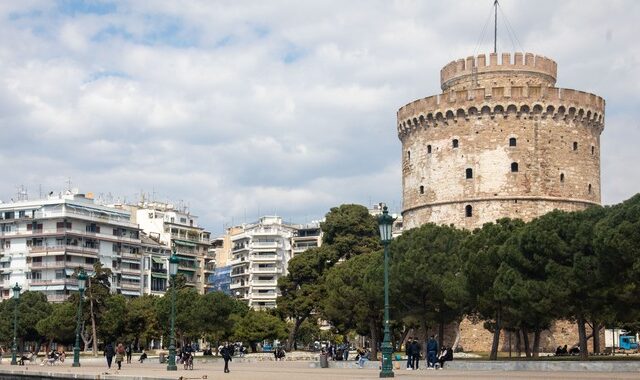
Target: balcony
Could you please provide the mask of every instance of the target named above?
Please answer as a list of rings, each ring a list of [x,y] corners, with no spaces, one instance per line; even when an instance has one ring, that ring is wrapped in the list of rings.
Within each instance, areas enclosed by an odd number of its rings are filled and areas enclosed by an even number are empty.
[[[244,272],[244,271],[242,272],[232,272],[230,276],[233,277],[249,276],[249,272]]]
[[[227,265],[232,266],[234,266],[242,264],[248,264],[247,258],[246,257],[242,257],[240,258],[239,258],[231,260],[228,261]]]
[[[258,300],[267,299],[273,299],[277,298],[277,294],[276,292],[264,293],[253,292],[250,297],[250,298]]]
[[[122,274],[132,275],[139,276],[141,273],[141,269],[136,269],[124,267],[119,267],[121,268],[116,268],[117,271],[119,269]]]
[[[83,247],[75,245],[59,245],[57,246],[35,246],[29,247],[29,253],[40,253],[59,252],[63,252],[67,251],[71,253],[80,253],[93,254],[97,255],[100,249],[96,248],[88,247]]]
[[[277,286],[277,280],[273,279],[275,280],[252,280],[250,281],[250,285],[258,287],[262,287]]]
[[[46,296],[48,302],[64,302],[69,296],[70,295],[60,294],[50,294]]]
[[[122,282],[121,281],[120,286],[123,289],[136,290],[140,290],[140,283]]]
[[[43,219],[73,217],[80,219],[92,221],[105,221],[111,224],[116,224],[132,228],[136,226],[131,222],[128,214],[108,214],[105,212],[96,212],[88,211],[82,212],[70,209],[66,210],[49,211],[39,211],[34,214],[35,219]]]
[[[257,241],[252,241],[250,245],[251,248],[258,249],[266,249],[268,248],[275,249],[281,246],[280,242],[274,241],[263,241],[265,242]]]
[[[265,273],[272,274],[281,273],[281,269],[277,267],[261,267],[263,268],[258,267],[254,267],[249,271],[252,273],[258,273],[256,274]]]
[[[29,285],[35,286],[62,285],[76,285],[77,287],[78,281],[79,280],[72,278],[67,278],[63,279],[55,279],[51,280],[51,279],[47,280],[39,279],[33,279],[29,280]]]
[[[231,283],[230,285],[230,289],[239,289],[248,287],[246,283],[243,283],[240,282],[236,283]]]
[[[267,261],[271,262],[279,260],[278,259],[278,255],[275,254],[265,255],[254,254],[249,257],[251,257],[251,261],[258,262],[263,262]]]

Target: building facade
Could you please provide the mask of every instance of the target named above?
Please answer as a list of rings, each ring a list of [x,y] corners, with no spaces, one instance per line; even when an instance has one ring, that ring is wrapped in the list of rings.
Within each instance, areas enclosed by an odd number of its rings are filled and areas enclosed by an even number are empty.
[[[605,101],[601,97],[580,91],[555,87],[557,65],[552,59],[527,53],[504,54],[500,58],[497,54],[481,55],[449,63],[441,71],[442,94],[417,100],[400,108],[397,114],[397,131],[402,144],[403,216],[405,227],[412,228],[430,222],[472,229],[506,216],[528,220],[556,209],[572,211],[600,204],[600,135],[604,128]]]
[[[100,262],[103,267],[112,270],[111,291],[128,296],[138,296],[142,293],[141,272],[142,263],[140,231],[137,225],[131,222],[130,214],[126,211],[99,205],[83,194],[69,192],[59,195],[51,195],[45,199],[20,201],[0,204],[0,245],[2,269],[1,294],[3,300],[11,296],[10,288],[17,283],[25,290],[44,292],[49,301],[58,302],[64,301],[70,293],[78,289],[77,279],[72,275],[81,268],[91,274],[95,263]]]
[[[168,249],[175,250],[180,262],[178,266],[178,273],[184,275],[187,286],[195,288],[202,294],[208,291],[211,286],[206,279],[215,272],[215,256],[210,251],[211,244],[210,233],[197,225],[197,216],[193,215],[184,208],[180,209],[171,204],[156,202],[142,202],[137,205],[127,206],[134,217],[134,222],[153,240],[163,245]]]

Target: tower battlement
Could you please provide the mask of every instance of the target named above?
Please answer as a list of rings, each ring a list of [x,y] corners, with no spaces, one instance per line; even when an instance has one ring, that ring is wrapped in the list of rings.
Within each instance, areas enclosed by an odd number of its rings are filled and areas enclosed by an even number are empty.
[[[544,56],[527,53],[516,52],[513,56],[509,53],[502,53],[499,58],[499,54],[491,53],[488,61],[486,55],[482,54],[452,61],[441,69],[441,87],[444,92],[450,89],[459,89],[481,87],[488,87],[482,83],[506,73],[518,74],[531,77],[550,87],[554,86],[557,78],[557,65],[555,61]]]
[[[551,59],[529,53],[495,54],[474,56],[448,63],[441,71],[442,93],[413,101],[398,109],[396,126],[402,146],[403,208],[404,225],[409,228],[428,223],[445,224],[472,229],[504,217],[530,220],[555,209],[571,211],[578,210],[600,203],[600,135],[604,128],[605,100],[597,95],[581,91],[555,87],[557,64]]]

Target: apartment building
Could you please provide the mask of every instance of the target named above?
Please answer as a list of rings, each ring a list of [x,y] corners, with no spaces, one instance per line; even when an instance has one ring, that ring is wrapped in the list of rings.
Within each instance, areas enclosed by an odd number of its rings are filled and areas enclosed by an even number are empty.
[[[169,285],[168,280],[169,276],[168,269],[168,260],[171,254],[171,250],[166,246],[153,239],[143,232],[141,234],[141,247],[143,255],[143,293],[147,295],[152,295],[163,296],[166,290]]]
[[[1,297],[7,300],[11,295],[10,288],[17,283],[25,290],[43,292],[51,302],[61,302],[78,289],[77,279],[73,278],[74,271],[80,268],[92,274],[94,263],[101,262],[104,268],[112,269],[111,292],[130,296],[139,296],[142,290],[141,269],[142,264],[140,230],[131,220],[129,212],[97,204],[91,197],[75,192],[68,191],[63,194],[51,194],[44,199],[32,200],[21,200],[9,203],[0,203],[0,231]]]
[[[292,238],[292,250],[294,256],[309,249],[319,247],[322,241],[322,234],[319,222],[312,222],[312,223],[294,226],[296,229]]]
[[[202,294],[208,291],[212,287],[205,279],[215,272],[215,256],[209,250],[211,245],[210,233],[197,225],[197,216],[193,215],[183,207],[177,207],[169,203],[153,202],[141,202],[137,205],[128,205],[134,220],[151,239],[163,245],[168,249],[175,250],[180,261],[177,272],[185,276],[187,285],[196,289]]]

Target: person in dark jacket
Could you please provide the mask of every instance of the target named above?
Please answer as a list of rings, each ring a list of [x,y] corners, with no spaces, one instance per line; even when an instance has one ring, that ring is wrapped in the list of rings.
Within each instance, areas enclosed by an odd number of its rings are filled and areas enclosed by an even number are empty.
[[[438,344],[433,335],[428,338],[429,339],[427,343],[427,368],[435,368],[435,364],[437,360],[438,348]]]
[[[405,352],[407,357],[406,369],[408,370],[412,370],[413,368],[413,357],[414,359],[413,352],[413,343],[411,338],[410,337],[407,341],[405,348]]]
[[[413,352],[413,367],[414,371],[419,369],[419,364],[421,353],[421,348],[419,342],[415,339],[414,338],[411,344],[413,348],[412,350]]]
[[[105,347],[104,352],[104,356],[106,357],[108,368],[110,369],[112,364],[113,358],[115,355],[115,350],[112,344],[108,343]]]
[[[225,365],[224,367],[224,371],[225,373],[229,373],[230,371],[228,365],[228,361],[232,361],[232,357],[233,349],[230,348],[228,344],[226,344],[220,351],[220,355],[223,357]]]

